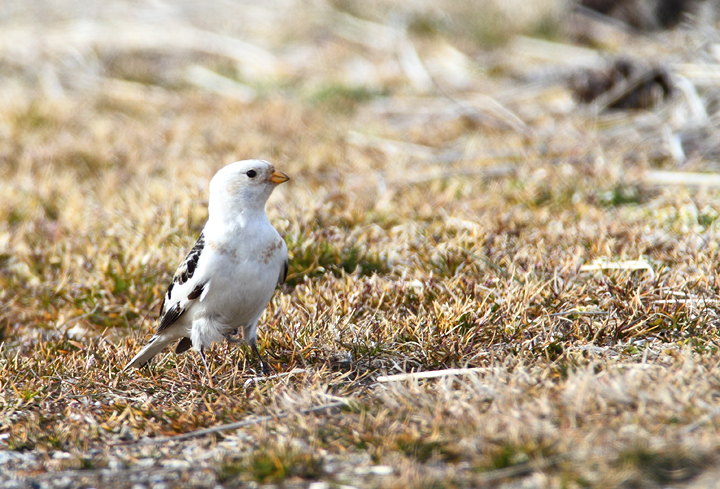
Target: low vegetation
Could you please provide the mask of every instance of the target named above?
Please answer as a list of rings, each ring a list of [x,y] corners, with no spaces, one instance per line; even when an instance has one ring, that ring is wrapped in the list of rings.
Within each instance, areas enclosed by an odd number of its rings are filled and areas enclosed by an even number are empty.
[[[382,1],[366,14],[353,1],[291,7],[301,27],[279,39],[263,32],[262,22],[246,32],[223,32],[226,51],[201,42],[204,23],[243,13],[210,10],[206,19],[188,5],[177,8],[199,30],[166,53],[150,35],[131,50],[120,35],[114,45],[66,33],[73,25],[38,18],[68,49],[38,53],[47,63],[26,63],[2,42],[0,134],[0,474],[0,482],[120,487],[164,482],[168,487],[234,487],[244,484],[305,487],[313,482],[360,487],[714,487],[720,451],[718,384],[719,189],[708,139],[702,153],[685,144],[684,161],[663,140],[688,114],[688,100],[676,95],[645,111],[597,111],[574,102],[568,85],[542,77],[541,68],[563,74],[554,62],[528,53],[534,41],[515,36],[523,32],[553,40],[557,49],[577,50],[564,17],[531,16],[504,31],[468,16],[468,4],[410,12],[406,31],[382,22],[397,5]],[[208,356],[216,388],[208,387],[197,354],[165,352],[148,368],[122,373],[122,368],[152,332],[165,286],[205,222],[208,180],[223,164],[252,157],[269,159],[292,178],[270,198],[268,214],[289,245],[290,272],[260,321],[259,344],[279,375],[260,379],[254,359],[242,345],[216,345]],[[689,27],[646,38],[620,30],[589,44],[600,52],[613,52],[620,41],[631,55],[653,48],[658,58],[693,61],[694,48],[677,40],[703,36]],[[263,44],[275,61],[252,70],[245,59],[228,59],[234,36]],[[238,422],[246,425],[180,440],[167,438]],[[182,75],[199,64],[219,78],[204,79]],[[699,99],[712,119],[711,93],[698,84]],[[491,18],[508,22],[498,1]],[[388,46],[383,35],[404,35]],[[18,17],[15,36],[28,26]],[[277,15],[279,29],[290,21]],[[676,180],[660,179],[671,170]]]

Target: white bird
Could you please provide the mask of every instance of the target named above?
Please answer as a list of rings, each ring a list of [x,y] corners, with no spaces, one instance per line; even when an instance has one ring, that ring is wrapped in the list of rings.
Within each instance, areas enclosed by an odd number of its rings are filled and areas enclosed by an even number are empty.
[[[278,285],[284,283],[288,268],[287,245],[266,216],[265,205],[275,187],[290,178],[277,170],[269,162],[261,160],[246,160],[230,164],[218,171],[210,182],[208,220],[196,243],[177,270],[164,297],[156,332],[149,342],[124,368],[141,367],[173,341],[180,340],[174,352],[180,353],[192,348],[199,352],[212,386],[212,379],[203,351],[211,345],[224,339],[233,342],[240,341],[237,336],[240,330],[244,340],[256,354],[263,373],[267,374],[270,370],[257,349],[257,322]]]

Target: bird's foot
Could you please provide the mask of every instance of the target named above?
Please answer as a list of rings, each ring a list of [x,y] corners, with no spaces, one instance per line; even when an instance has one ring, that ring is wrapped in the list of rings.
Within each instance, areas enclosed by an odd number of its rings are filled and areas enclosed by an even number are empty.
[[[252,349],[256,355],[262,372],[264,376],[268,376],[273,375],[277,373],[273,367],[264,359],[257,348],[256,342],[251,345]]]
[[[270,364],[263,361],[260,366],[263,376],[268,377],[277,374],[277,371]]]

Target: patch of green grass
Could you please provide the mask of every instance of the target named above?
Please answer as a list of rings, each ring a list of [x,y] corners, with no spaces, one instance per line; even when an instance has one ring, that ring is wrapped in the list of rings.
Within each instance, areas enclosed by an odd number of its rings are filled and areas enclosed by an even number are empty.
[[[298,477],[302,479],[316,479],[323,474],[321,459],[315,454],[287,449],[262,449],[253,453],[248,462],[247,470],[252,474],[252,478],[260,483],[281,482],[289,478]]]
[[[314,103],[321,106],[325,109],[341,113],[352,113],[359,104],[366,102],[377,96],[382,95],[363,86],[353,87],[340,84],[329,84],[317,90],[310,96],[310,100]]]
[[[81,180],[96,178],[103,172],[108,170],[119,162],[115,159],[107,157],[102,152],[92,152],[79,149],[77,150],[69,150],[58,156],[55,160],[55,164],[61,167],[75,171],[79,176]]]
[[[408,31],[419,36],[435,36],[445,31],[446,27],[438,17],[430,14],[426,14],[424,15],[415,15],[410,21],[408,25]]]
[[[15,114],[12,122],[18,129],[36,131],[41,129],[48,130],[52,129],[60,123],[59,119],[53,115],[52,111],[46,106],[37,102],[30,104],[23,110]]]
[[[291,287],[305,280],[323,275],[328,272],[337,275],[344,273],[357,273],[361,276],[389,273],[389,267],[385,260],[377,253],[362,245],[339,242],[337,240],[329,241],[308,238],[302,234],[285,236],[291,258],[289,264],[289,271],[286,283]]]
[[[532,26],[529,33],[531,36],[552,41],[557,41],[563,39],[563,27],[562,18],[556,15],[552,15],[548,14],[541,17],[536,24]]]
[[[619,183],[614,187],[599,194],[598,199],[601,205],[608,207],[615,207],[627,205],[638,204],[643,201],[643,193],[641,188],[635,185],[628,185],[623,183]]]
[[[682,448],[651,449],[643,446],[637,446],[620,454],[617,460],[618,464],[636,467],[644,477],[656,484],[664,485],[688,482],[700,474],[704,468],[713,465],[712,458],[703,455],[689,454]]]
[[[479,45],[488,48],[496,48],[507,43],[513,34],[507,28],[507,24],[501,12],[497,11],[493,6],[486,3],[486,7],[483,12],[468,16],[464,21],[474,41]]]
[[[226,461],[220,465],[217,474],[218,481],[222,483],[234,480],[247,471],[247,466],[243,463],[241,459],[231,459]]]
[[[455,276],[465,270],[467,265],[475,263],[468,254],[461,249],[450,249],[448,250],[444,250],[431,258],[432,270],[440,276],[450,278]]]
[[[396,442],[397,448],[404,453],[422,463],[426,463],[433,458],[439,459],[445,462],[452,462],[456,461],[460,458],[458,453],[454,449],[450,448],[449,443],[445,440],[425,440],[422,436],[418,437],[408,435],[399,437]]]
[[[10,436],[7,439],[6,444],[8,449],[12,451],[23,452],[31,451],[35,449],[35,444],[29,440]]]
[[[500,469],[509,467],[528,462],[529,458],[525,450],[513,445],[505,444],[493,452],[491,465],[492,469]]]
[[[720,216],[720,212],[715,208],[711,206],[707,206],[709,207],[702,208],[698,214],[698,224],[704,227],[708,227],[712,225],[717,221]]]

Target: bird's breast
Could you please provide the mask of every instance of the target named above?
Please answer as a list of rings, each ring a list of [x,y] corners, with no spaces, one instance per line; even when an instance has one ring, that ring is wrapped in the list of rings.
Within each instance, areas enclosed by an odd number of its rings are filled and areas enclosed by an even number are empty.
[[[239,247],[231,245],[229,242],[214,240],[216,241],[208,241],[207,245],[206,245],[208,249],[213,251],[216,254],[224,259],[228,260],[232,262],[237,262],[240,260]]]
[[[283,255],[284,243],[278,236],[273,240],[260,245],[250,242],[245,242],[245,246],[231,247],[226,244],[208,242],[213,255],[210,268],[210,290],[197,311],[197,316],[205,316],[211,314],[223,317],[223,322],[234,327],[242,326],[257,317],[266,306],[273,294],[277,283],[277,276],[285,258]]]
[[[264,264],[269,264],[272,262],[276,261],[277,255],[282,251],[284,242],[279,236],[275,241],[266,246],[262,253],[260,254],[260,258]]]

